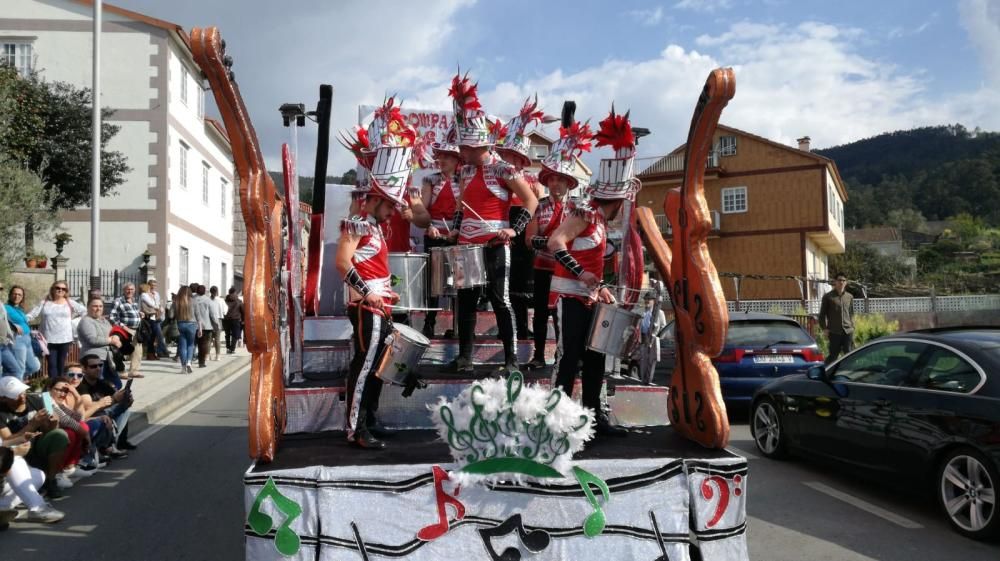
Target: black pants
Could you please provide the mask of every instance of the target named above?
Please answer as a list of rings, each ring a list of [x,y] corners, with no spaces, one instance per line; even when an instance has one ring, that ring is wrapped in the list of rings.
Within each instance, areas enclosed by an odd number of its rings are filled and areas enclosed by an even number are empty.
[[[72,342],[65,343],[48,343],[49,356],[47,356],[48,376],[51,378],[56,378],[62,375],[66,364]]]
[[[453,245],[447,239],[431,238],[425,236],[424,243],[425,252],[430,255],[432,248]],[[428,311],[425,315],[424,324],[425,326],[429,325],[432,329],[436,322],[437,311]],[[439,298],[436,296],[430,296],[428,299],[428,307],[433,308],[438,308]]]
[[[511,240],[510,297],[515,320],[516,334],[519,339],[527,339],[528,325],[528,309],[533,289],[534,272],[533,267],[534,251],[525,244],[525,238],[523,232]]]
[[[540,358],[544,360],[545,347],[547,339],[547,325],[549,316],[553,317],[555,336],[558,341],[560,334],[558,312],[548,307],[548,302],[553,272],[536,268],[534,276],[534,284],[533,305],[534,313],[533,320],[534,352],[533,358]]]
[[[362,306],[351,304],[348,308],[348,314],[354,330],[353,344],[354,354],[351,362],[347,380],[346,396],[347,400],[346,428],[348,439],[353,441],[355,430],[366,425],[367,420],[377,409],[383,382],[374,373],[376,364],[385,346],[384,342],[390,331],[390,323],[386,318]]]
[[[601,413],[600,395],[603,382],[605,363],[605,355],[585,348],[593,313],[593,309],[576,298],[560,298],[558,306],[562,320],[561,344],[562,354],[555,383],[568,395],[572,395],[573,385],[582,359],[582,395],[581,402],[583,406],[592,408],[597,414]]]
[[[842,354],[846,354],[852,351],[854,347],[853,340],[853,333],[848,334],[842,333],[835,333],[831,331],[829,334],[829,344],[828,353],[825,360],[825,364],[829,364],[836,360]]]
[[[212,338],[213,336],[213,330],[202,330],[202,336],[197,339],[197,357],[199,366],[202,367],[206,366],[206,360],[208,356]]]
[[[458,291],[457,327],[459,332],[459,356],[471,361],[473,341],[475,335],[477,302],[483,289],[491,302],[495,315],[500,338],[503,344],[506,364],[513,364],[517,363],[515,329],[509,296],[510,248],[507,244],[484,248],[484,262],[486,269],[488,284],[484,287],[477,287]]]
[[[241,322],[239,320],[223,318],[222,323],[225,333],[225,343],[227,352],[231,353],[235,351],[236,346],[239,339],[239,330],[241,326]]]

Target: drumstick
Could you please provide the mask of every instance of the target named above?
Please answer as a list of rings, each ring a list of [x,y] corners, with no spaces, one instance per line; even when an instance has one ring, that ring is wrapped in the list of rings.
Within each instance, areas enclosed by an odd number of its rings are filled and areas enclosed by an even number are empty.
[[[463,200],[462,202],[463,206],[469,210],[471,212],[481,221],[486,222],[486,220],[481,217],[476,211]]]

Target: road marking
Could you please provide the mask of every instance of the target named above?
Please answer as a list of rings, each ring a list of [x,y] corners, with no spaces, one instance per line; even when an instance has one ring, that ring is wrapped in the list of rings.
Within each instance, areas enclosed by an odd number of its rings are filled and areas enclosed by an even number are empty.
[[[150,426],[140,434],[130,439],[136,446],[154,435],[168,426],[217,393],[225,388],[237,378],[247,372],[243,369],[239,369],[191,403],[176,410],[167,417]]]
[[[738,447],[734,446],[729,446],[726,450],[734,454],[742,457],[748,460],[755,460],[759,459],[759,457],[746,451],[745,451]]]
[[[877,506],[854,496],[838,490],[819,482],[809,481],[805,481],[804,485],[822,493],[849,504],[895,524],[904,528],[911,529],[919,529],[924,527],[921,524]]]

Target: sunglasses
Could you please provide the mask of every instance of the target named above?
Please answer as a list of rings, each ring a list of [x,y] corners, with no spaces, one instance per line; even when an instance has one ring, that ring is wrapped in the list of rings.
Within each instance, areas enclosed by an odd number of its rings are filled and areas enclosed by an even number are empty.
[[[68,290],[67,287],[58,286],[53,288],[54,291],[60,291],[64,292]]]
[[[66,388],[53,388],[53,391],[61,393],[68,393],[70,389]]]
[[[100,362],[101,363],[94,363],[86,365],[84,367],[89,369],[90,368],[99,368],[103,367],[104,363]]]
[[[73,379],[81,379],[85,376],[83,372],[67,372],[65,375],[66,378]]]

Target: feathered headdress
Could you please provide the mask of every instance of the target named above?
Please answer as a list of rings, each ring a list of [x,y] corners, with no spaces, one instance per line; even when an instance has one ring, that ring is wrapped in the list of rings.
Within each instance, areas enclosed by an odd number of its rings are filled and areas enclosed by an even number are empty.
[[[615,157],[601,160],[597,180],[590,190],[591,195],[596,198],[607,199],[619,199],[630,198],[641,188],[641,184],[635,177],[634,165],[635,153],[635,137],[629,119],[630,111],[622,115],[616,114],[613,105],[609,116],[600,122],[600,128],[596,136],[598,146],[610,146],[615,152]]]
[[[460,72],[454,76],[448,94],[452,97],[457,135],[457,145],[462,146],[471,146],[476,147],[489,146],[493,144],[486,115],[478,98],[477,85],[471,81],[467,72],[463,77]]]
[[[586,174],[578,163],[578,157],[584,152],[590,152],[593,135],[588,123],[582,124],[575,120],[575,102],[567,101],[564,105],[560,130],[560,137],[553,145],[549,154],[542,162],[542,169],[539,174],[539,181],[546,186],[551,178],[561,176],[569,180],[574,188],[579,185],[585,183]]]
[[[342,146],[343,146],[353,153],[359,164],[366,169],[370,169],[374,158],[374,150],[372,150],[368,136],[368,132],[364,127],[357,126],[353,134],[342,130],[338,139]]]
[[[508,122],[503,134],[497,137],[497,150],[502,156],[520,158],[523,166],[531,165],[530,146],[530,141],[526,134],[526,127],[533,123],[554,122],[555,118],[545,116],[544,112],[538,110],[537,93],[533,100],[530,95],[525,101],[518,114]]]
[[[453,77],[452,84],[448,92],[452,98],[456,119],[463,117],[468,112],[476,112],[482,109],[481,103],[479,102],[477,88],[479,84],[471,82],[467,72],[465,76],[457,74]]]

